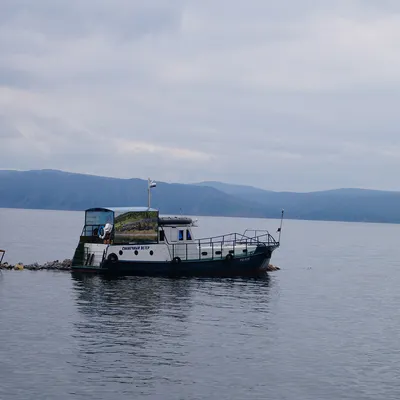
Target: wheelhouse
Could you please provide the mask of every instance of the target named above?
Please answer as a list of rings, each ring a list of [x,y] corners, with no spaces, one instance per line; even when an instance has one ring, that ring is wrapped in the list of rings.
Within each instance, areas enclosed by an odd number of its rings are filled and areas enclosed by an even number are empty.
[[[136,207],[110,208],[90,208],[85,211],[85,221],[80,240],[81,243],[125,244],[142,243],[189,243],[193,242],[194,238],[191,228],[194,224],[191,218],[183,217],[159,217],[159,211],[151,208]]]
[[[123,244],[127,243],[148,242],[158,242],[158,210],[138,207],[124,207],[122,208],[90,208],[85,211],[85,222],[81,237],[81,241],[88,243]]]

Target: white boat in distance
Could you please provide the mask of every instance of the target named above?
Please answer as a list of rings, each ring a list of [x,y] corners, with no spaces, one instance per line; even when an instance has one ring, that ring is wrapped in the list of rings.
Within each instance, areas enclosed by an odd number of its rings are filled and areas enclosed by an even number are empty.
[[[273,251],[279,247],[283,216],[282,209],[279,239],[275,240],[266,230],[246,230],[243,234],[231,233],[219,236],[197,239],[195,235],[196,221],[188,217],[161,217],[158,210],[150,207],[151,189],[157,185],[149,179],[148,184],[148,207],[106,207],[90,208],[85,211],[84,226],[72,262],[72,271],[91,272],[114,275],[139,275],[188,276],[249,276],[265,274],[270,262]]]

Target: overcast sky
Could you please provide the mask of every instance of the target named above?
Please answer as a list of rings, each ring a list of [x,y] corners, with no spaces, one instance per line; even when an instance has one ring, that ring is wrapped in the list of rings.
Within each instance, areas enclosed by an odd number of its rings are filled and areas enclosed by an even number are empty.
[[[0,0],[0,168],[20,170],[49,168],[117,177],[135,177],[182,183],[211,180],[253,185],[272,190],[308,191],[342,187],[358,187],[400,190],[400,2],[396,0],[200,0]]]

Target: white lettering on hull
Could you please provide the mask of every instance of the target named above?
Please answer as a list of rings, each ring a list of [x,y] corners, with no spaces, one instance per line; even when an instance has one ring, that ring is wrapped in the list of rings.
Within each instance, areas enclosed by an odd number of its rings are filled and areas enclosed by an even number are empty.
[[[122,250],[149,250],[150,248],[150,246],[131,246],[127,247],[122,247]]]

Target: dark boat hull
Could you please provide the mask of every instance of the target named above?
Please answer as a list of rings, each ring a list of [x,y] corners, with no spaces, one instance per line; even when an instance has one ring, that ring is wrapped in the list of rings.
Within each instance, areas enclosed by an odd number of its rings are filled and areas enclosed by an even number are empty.
[[[214,276],[223,277],[246,276],[258,276],[266,273],[270,261],[273,248],[269,248],[261,245],[252,255],[239,257],[233,257],[229,259],[197,260],[192,260],[177,262],[155,262],[133,261],[124,261],[120,260],[113,262],[108,260],[104,261],[101,267],[85,267],[75,266],[72,268],[75,272],[79,271],[84,272],[95,272],[109,275],[134,276],[206,276],[210,277]]]

